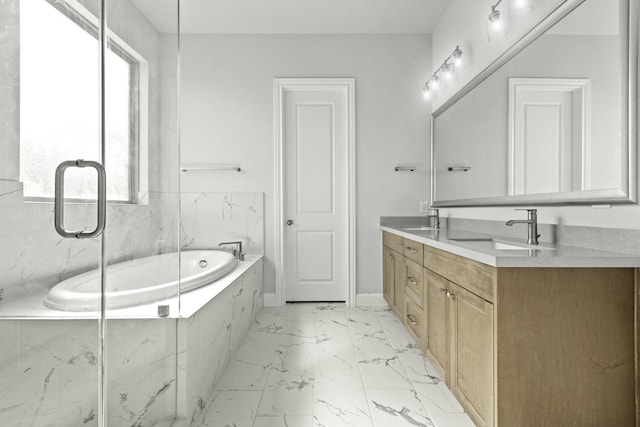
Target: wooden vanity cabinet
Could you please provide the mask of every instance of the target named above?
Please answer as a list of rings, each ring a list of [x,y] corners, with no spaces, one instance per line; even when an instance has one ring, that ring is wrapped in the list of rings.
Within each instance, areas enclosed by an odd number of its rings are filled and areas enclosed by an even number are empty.
[[[414,260],[420,250],[395,235],[392,241],[401,252],[386,247],[383,253],[392,255],[393,263],[385,261],[385,297],[476,425],[483,427],[512,427],[565,426],[596,427],[605,426],[628,427],[636,426],[635,319],[636,285],[635,268],[497,268],[425,245],[422,249],[423,263]],[[421,279],[415,272],[418,267],[423,267]],[[407,286],[407,276],[413,279]]]

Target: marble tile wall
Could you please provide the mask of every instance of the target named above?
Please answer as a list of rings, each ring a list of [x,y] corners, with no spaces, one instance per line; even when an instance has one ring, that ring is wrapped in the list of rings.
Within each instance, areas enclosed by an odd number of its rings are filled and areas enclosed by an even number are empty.
[[[6,196],[0,195],[0,216],[6,220],[0,221],[0,271],[4,272],[0,280],[0,306],[5,298],[16,298],[48,289],[60,281],[83,272],[97,268],[100,251],[100,239],[79,240],[62,238],[55,231],[53,225],[53,203],[23,203],[19,201],[3,201],[4,197],[19,199],[21,195],[12,193]],[[106,256],[109,263],[113,263],[160,253],[176,251],[178,244],[178,206],[176,193],[149,193],[149,205],[109,205],[107,215],[107,247]],[[85,205],[69,205],[66,210],[66,221],[74,226],[92,228],[95,223],[95,208]]]
[[[198,193],[181,193],[181,242],[182,248],[216,248],[220,242],[239,240],[243,241],[243,249],[246,253],[257,254],[264,254],[264,193],[260,192],[198,192]]]
[[[205,409],[213,397],[215,387],[222,377],[230,361],[240,346],[256,316],[262,310],[263,298],[263,260],[260,259],[229,287],[189,319],[181,319],[178,326],[179,348],[187,350],[180,352],[178,362],[179,395],[178,404],[178,414],[187,420],[187,425],[198,426]]]

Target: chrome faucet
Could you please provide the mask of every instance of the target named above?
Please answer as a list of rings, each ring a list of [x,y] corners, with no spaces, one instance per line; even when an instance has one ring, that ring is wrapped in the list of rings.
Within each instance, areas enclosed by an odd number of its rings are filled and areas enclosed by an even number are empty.
[[[242,251],[242,242],[240,241],[234,241],[230,242],[225,242],[219,243],[219,247],[221,247],[226,250],[228,249],[223,246],[232,245],[236,245],[236,248],[231,249],[233,256],[237,259],[241,261],[244,261],[245,254]]]
[[[540,236],[537,230],[537,209],[514,209],[517,210],[526,210],[528,213],[528,220],[510,220],[506,222],[506,226],[511,226],[514,224],[520,224],[518,223],[528,224],[528,234],[527,243],[531,245],[538,245],[538,239]]]
[[[433,228],[437,230],[440,229],[439,209],[435,208],[431,208],[432,214],[429,214],[425,216],[426,219],[431,221]]]

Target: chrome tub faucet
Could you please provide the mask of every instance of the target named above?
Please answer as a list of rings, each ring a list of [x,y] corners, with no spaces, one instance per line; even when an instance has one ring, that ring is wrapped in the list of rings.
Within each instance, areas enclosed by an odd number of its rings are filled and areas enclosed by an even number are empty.
[[[510,220],[506,222],[506,226],[511,226],[515,224],[528,224],[528,232],[527,243],[531,245],[539,245],[538,238],[541,236],[538,234],[537,213],[537,209],[514,209],[517,210],[526,210],[528,213],[528,220]]]
[[[235,245],[236,247],[231,249],[233,256],[237,259],[241,261],[244,261],[245,255],[242,251],[242,242],[240,241],[234,241],[230,242],[225,242],[219,243],[219,247],[224,248],[222,249],[229,250],[225,246],[231,245]]]

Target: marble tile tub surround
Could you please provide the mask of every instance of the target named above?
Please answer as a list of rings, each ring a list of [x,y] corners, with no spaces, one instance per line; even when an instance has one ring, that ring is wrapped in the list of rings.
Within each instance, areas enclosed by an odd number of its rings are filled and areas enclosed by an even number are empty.
[[[181,197],[181,248],[216,248],[220,242],[233,241],[239,240],[243,242],[243,251],[252,254],[264,254],[264,192],[182,192]]]
[[[474,427],[472,422],[397,318],[388,307],[347,307],[343,304],[289,304],[283,307],[266,307],[257,317],[214,392],[213,399],[200,420],[191,426],[206,427],[233,425],[248,427],[292,426],[299,427],[330,427],[345,426],[368,427]]]
[[[107,394],[108,426],[158,427],[162,421],[173,421],[177,414],[187,419],[200,415],[205,402],[211,400],[214,383],[221,378],[232,356],[240,345],[262,305],[262,261],[259,260],[230,286],[191,317],[182,319],[115,319],[107,321]],[[16,427],[39,426],[97,426],[98,348],[98,325],[96,320],[82,319],[58,320],[0,320],[0,402],[0,425]]]
[[[539,240],[541,244],[551,244],[576,247],[588,249],[620,253],[640,256],[640,230],[577,226],[573,226],[558,224],[548,224],[538,223],[538,231],[540,235]],[[441,217],[441,227],[464,231],[474,232],[503,237],[514,240],[526,241],[527,230],[525,225],[506,226],[504,221],[498,221],[458,218]],[[392,217],[384,216],[380,218],[380,225],[399,226],[430,226],[424,217]],[[519,213],[526,219],[526,212]],[[518,213],[514,213],[514,219],[518,218]]]
[[[191,317],[178,321],[178,346],[180,350],[178,360],[178,415],[190,425],[197,426],[196,420],[200,419],[206,406],[212,400],[215,385],[219,383],[231,360],[240,347],[256,317],[263,307],[263,258],[258,260],[241,277]]]

